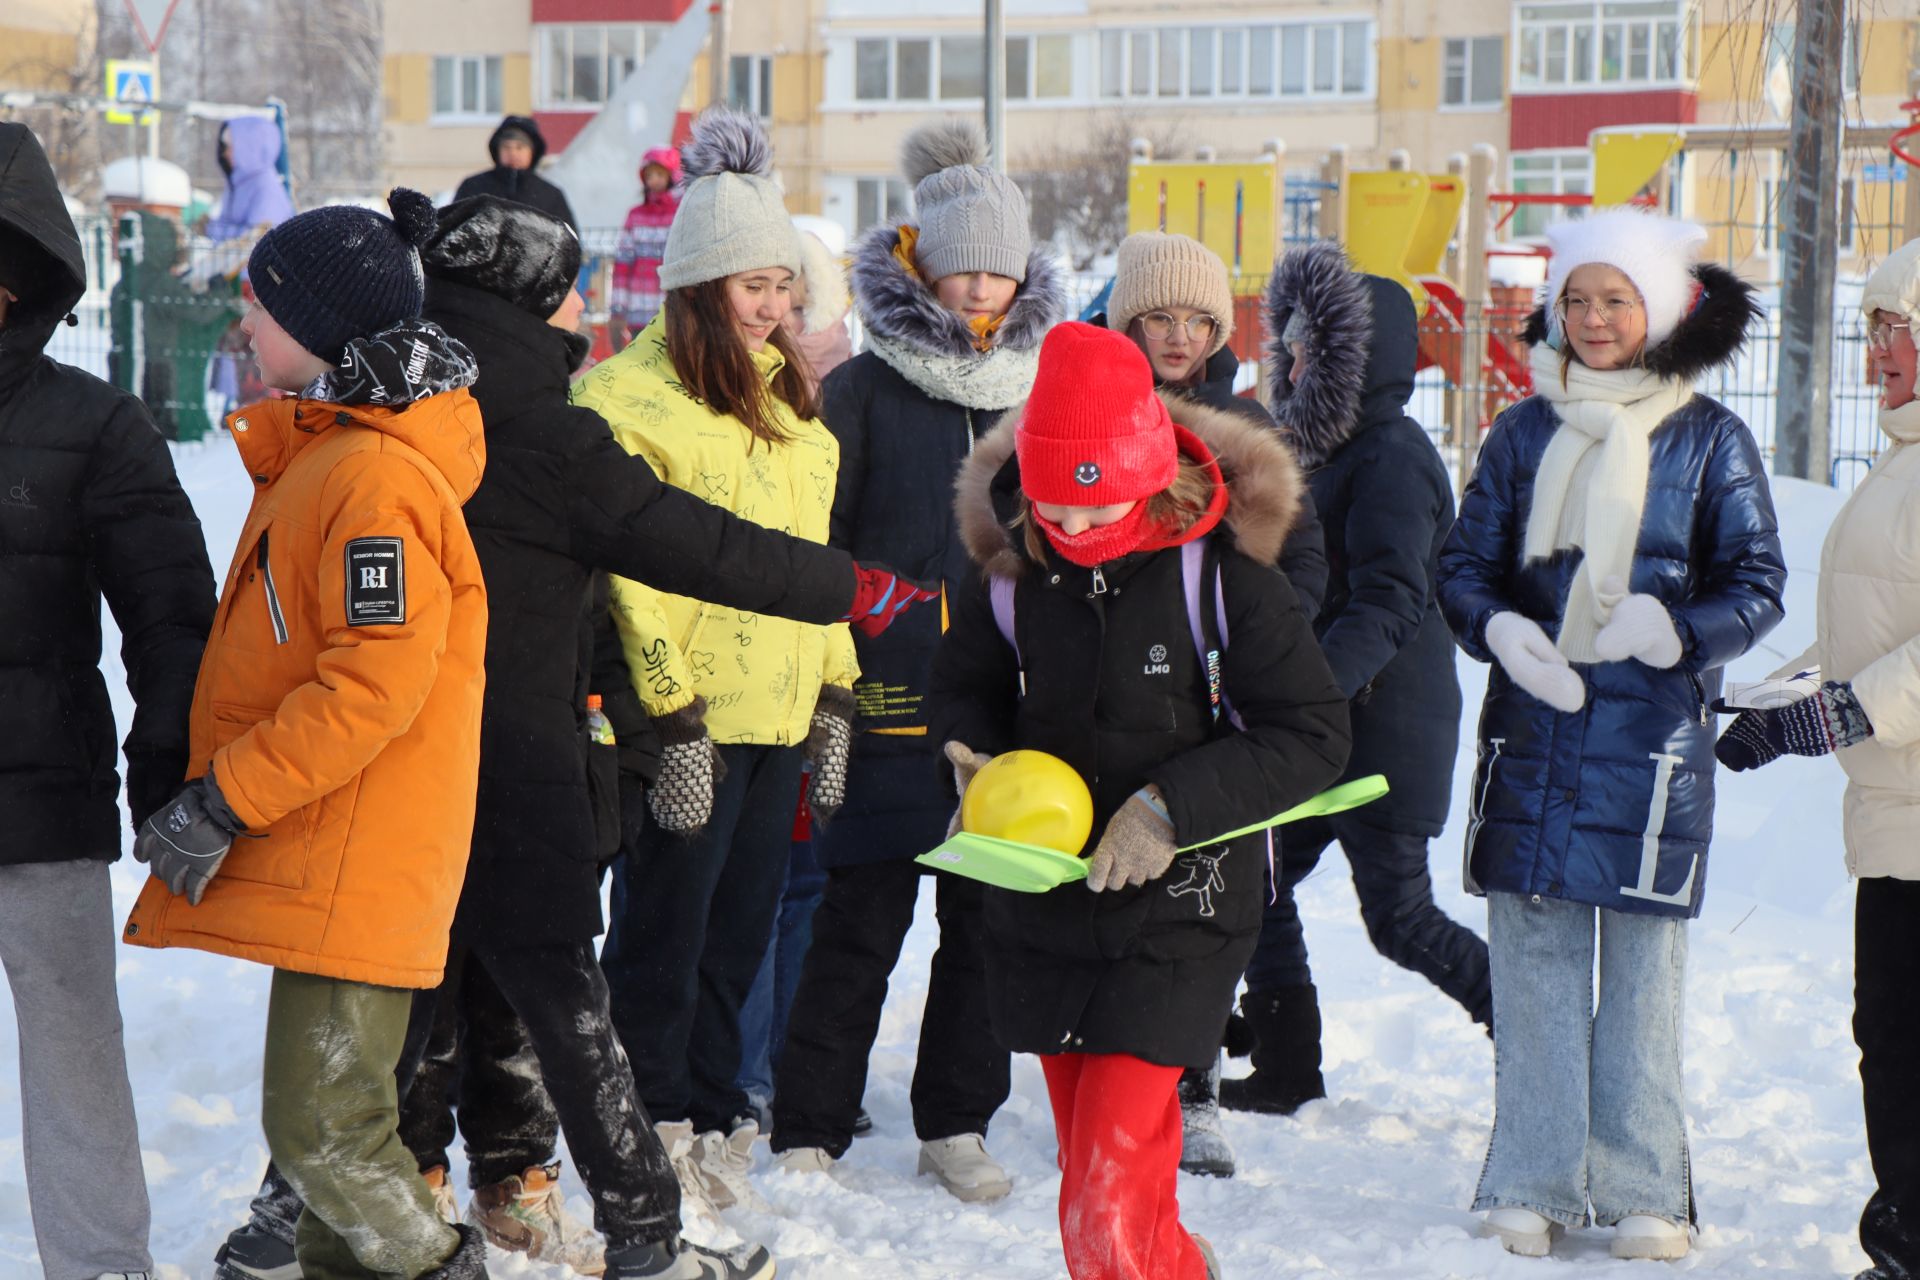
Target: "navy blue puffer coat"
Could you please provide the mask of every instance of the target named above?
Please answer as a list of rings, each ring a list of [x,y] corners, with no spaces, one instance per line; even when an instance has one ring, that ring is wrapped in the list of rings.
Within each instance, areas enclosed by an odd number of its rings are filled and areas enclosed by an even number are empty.
[[[1781,618],[1785,571],[1761,451],[1742,420],[1715,401],[1696,395],[1652,434],[1649,485],[1629,588],[1666,604],[1684,647],[1679,664],[1665,671],[1633,661],[1574,666],[1587,685],[1587,702],[1578,713],[1561,714],[1522,690],[1494,662],[1480,723],[1466,856],[1468,890],[1525,893],[1631,912],[1690,918],[1701,911],[1712,827],[1715,735],[1710,704],[1719,692],[1722,666],[1754,646]],[[1548,401],[1536,396],[1504,412],[1493,425],[1440,560],[1439,597],[1455,636],[1472,657],[1492,663],[1484,628],[1496,613],[1515,610],[1555,636],[1580,554],[1575,550],[1528,562],[1522,549],[1535,475],[1559,421]],[[1751,305],[1744,286],[1723,270],[1697,268],[1708,296],[1648,366],[1689,379],[1738,351]]]

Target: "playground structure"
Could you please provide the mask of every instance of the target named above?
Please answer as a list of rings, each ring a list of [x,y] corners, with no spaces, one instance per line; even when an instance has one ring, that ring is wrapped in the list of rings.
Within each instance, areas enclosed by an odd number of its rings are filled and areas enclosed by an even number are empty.
[[[1135,144],[1129,183],[1129,230],[1160,229],[1193,235],[1228,262],[1236,299],[1234,350],[1246,361],[1258,362],[1264,337],[1259,301],[1274,260],[1287,246],[1318,236],[1340,240],[1359,269],[1397,280],[1407,288],[1420,315],[1418,416],[1426,423],[1464,486],[1482,436],[1500,410],[1532,392],[1528,355],[1520,337],[1550,250],[1536,237],[1506,239],[1518,211],[1531,207],[1568,211],[1635,203],[1702,222],[1710,233],[1708,253],[1766,290],[1779,272],[1776,226],[1786,126],[1677,125],[1600,129],[1591,134],[1592,192],[1539,193],[1498,189],[1495,182],[1499,156],[1490,144],[1451,158],[1443,174],[1414,172],[1404,151],[1393,154],[1383,170],[1353,170],[1343,147],[1330,150],[1312,177],[1287,174],[1285,143],[1271,140],[1254,162],[1157,161],[1143,144]],[[1843,138],[1844,225],[1849,228],[1836,253],[1857,272],[1920,233],[1920,177],[1908,182],[1908,168],[1920,162],[1920,99],[1906,104],[1907,123],[1850,125]],[[1828,478],[1838,485],[1858,480],[1879,450],[1863,333],[1844,287],[1836,298],[1834,426]],[[1702,388],[1742,414],[1771,449],[1777,321],[1770,317],[1737,366]]]

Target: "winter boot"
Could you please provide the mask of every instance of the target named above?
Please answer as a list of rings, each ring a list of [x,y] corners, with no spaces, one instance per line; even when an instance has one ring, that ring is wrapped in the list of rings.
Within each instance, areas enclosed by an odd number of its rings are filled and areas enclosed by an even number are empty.
[[[460,1218],[454,1190],[448,1178],[447,1169],[443,1166],[434,1166],[421,1173],[431,1193],[435,1209],[441,1218],[450,1225],[458,1225]]]
[[[302,1275],[293,1244],[265,1230],[256,1223],[251,1222],[231,1233],[215,1254],[215,1280],[301,1280]]]
[[[1216,1177],[1233,1177],[1235,1170],[1234,1151],[1220,1127],[1219,1102],[1221,1068],[1217,1054],[1214,1064],[1207,1069],[1189,1068],[1181,1074],[1178,1088],[1183,1124],[1181,1170],[1191,1174]]]
[[[753,1167],[753,1146],[760,1134],[757,1122],[749,1118],[738,1118],[729,1134],[714,1130],[699,1135],[694,1146],[695,1164],[707,1187],[709,1198],[721,1210],[743,1204],[756,1211],[766,1211],[767,1203],[750,1184],[748,1176]]]
[[[1498,1238],[1509,1253],[1527,1257],[1545,1257],[1551,1252],[1552,1244],[1564,1231],[1561,1225],[1531,1210],[1515,1207],[1502,1207],[1489,1210],[1484,1220],[1489,1234]]]
[[[1207,1280],[1222,1280],[1222,1273],[1215,1250],[1205,1237],[1195,1234],[1191,1237],[1199,1250],[1206,1267]]]
[[[919,1174],[933,1174],[948,1191],[960,1200],[972,1203],[990,1203],[1004,1198],[1011,1191],[1011,1182],[1005,1171],[985,1150],[983,1136],[969,1133],[948,1138],[923,1142],[917,1168]]]
[[[870,1113],[862,1106],[858,1111],[852,1129],[853,1137],[862,1137],[870,1135],[873,1131],[874,1125]]]
[[[722,1251],[686,1243],[669,1241],[607,1250],[605,1280],[772,1280],[777,1269],[767,1249],[753,1244]]]
[[[532,1260],[563,1263],[582,1275],[600,1275],[605,1268],[605,1243],[594,1231],[567,1215],[558,1183],[560,1167],[558,1163],[530,1167],[521,1174],[475,1190],[469,1203],[466,1221],[483,1232],[490,1243],[507,1251],[524,1253]]]
[[[1690,1248],[1689,1227],[1683,1223],[1678,1224],[1650,1215],[1627,1215],[1616,1224],[1611,1250],[1614,1257],[1628,1259],[1677,1260],[1686,1256]]]
[[[436,1268],[424,1274],[419,1280],[488,1280],[486,1265],[487,1243],[484,1235],[477,1228],[457,1224],[454,1228],[460,1235],[460,1243],[453,1255]]]
[[[684,1238],[708,1247],[727,1248],[739,1243],[739,1238],[725,1222],[709,1195],[707,1183],[698,1166],[694,1151],[694,1137],[690,1121],[658,1122],[655,1128],[676,1175],[681,1191],[681,1231]]]
[[[1221,1081],[1218,1104],[1229,1109],[1270,1114],[1291,1114],[1307,1101],[1327,1096],[1321,1069],[1321,1022],[1315,986],[1304,985],[1243,994],[1241,1008],[1258,1043],[1251,1056],[1255,1071],[1245,1079]]]
[[[830,1171],[837,1161],[826,1149],[819,1147],[798,1147],[775,1154],[772,1167],[777,1171],[796,1173],[824,1173]]]

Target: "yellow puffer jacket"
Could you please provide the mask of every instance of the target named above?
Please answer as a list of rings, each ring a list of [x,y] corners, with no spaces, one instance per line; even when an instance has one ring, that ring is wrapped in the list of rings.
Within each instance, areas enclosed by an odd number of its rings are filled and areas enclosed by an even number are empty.
[[[681,710],[699,696],[707,700],[707,728],[715,742],[790,745],[805,740],[821,683],[851,687],[859,671],[847,625],[821,627],[715,606],[691,598],[660,593],[627,578],[612,578],[615,617],[636,688],[650,716]],[[627,349],[601,364],[573,390],[575,402],[603,416],[624,448],[645,458],[663,480],[757,523],[815,542],[826,543],[839,462],[838,442],[818,420],[803,420],[775,401],[789,443],[771,447],[756,440],[739,420],[713,412],[686,392],[667,356],[663,316],[658,316]],[[752,358],[769,382],[784,366],[784,359],[770,346]]]

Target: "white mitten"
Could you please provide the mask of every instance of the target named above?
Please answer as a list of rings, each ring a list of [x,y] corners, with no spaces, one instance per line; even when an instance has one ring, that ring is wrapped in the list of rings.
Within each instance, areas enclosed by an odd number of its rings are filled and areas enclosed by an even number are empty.
[[[1603,661],[1622,661],[1632,658],[1657,669],[1668,669],[1678,664],[1684,648],[1666,608],[1657,598],[1643,594],[1624,594],[1624,584],[1619,577],[1611,576],[1602,583],[1601,596],[1619,595],[1609,620],[1594,638],[1594,650]]]
[[[1515,612],[1505,611],[1494,615],[1486,625],[1485,642],[1509,677],[1523,690],[1559,711],[1569,713],[1581,710],[1585,697],[1584,683],[1536,622]]]

